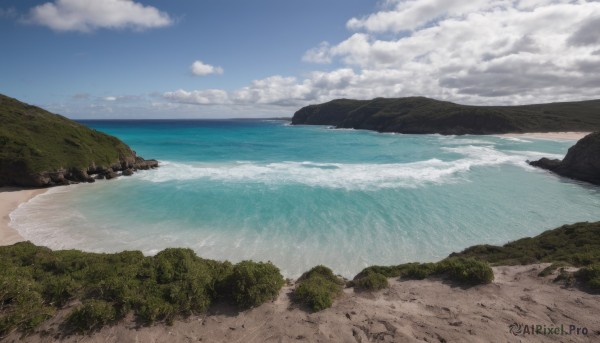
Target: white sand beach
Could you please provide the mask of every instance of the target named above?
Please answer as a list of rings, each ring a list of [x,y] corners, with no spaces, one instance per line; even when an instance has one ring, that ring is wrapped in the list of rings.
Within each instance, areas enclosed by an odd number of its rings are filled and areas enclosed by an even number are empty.
[[[592,132],[537,132],[532,133],[512,133],[496,135],[502,137],[525,138],[545,139],[552,140],[579,140],[587,135]]]
[[[23,240],[17,231],[9,226],[10,222],[10,213],[16,209],[19,205],[28,201],[37,195],[45,193],[48,189],[27,189],[15,187],[0,187],[0,246],[6,245],[10,245]]]

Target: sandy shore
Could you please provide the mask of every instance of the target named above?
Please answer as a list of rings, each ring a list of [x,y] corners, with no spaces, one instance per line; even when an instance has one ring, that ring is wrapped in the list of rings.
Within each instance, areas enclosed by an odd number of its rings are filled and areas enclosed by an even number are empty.
[[[592,132],[541,132],[537,133],[513,133],[496,135],[502,137],[525,138],[547,139],[550,140],[579,140],[587,135]]]
[[[23,239],[18,233],[18,232],[9,226],[10,220],[9,214],[16,209],[19,205],[28,201],[34,197],[47,191],[47,189],[27,189],[12,187],[0,187],[0,246],[5,245],[10,245],[23,240]]]
[[[65,315],[64,311],[38,329],[37,333],[22,339],[16,332],[5,338],[5,342],[51,342],[59,340],[67,342],[296,342],[528,342],[600,342],[600,295],[592,295],[573,288],[566,288],[552,281],[555,276],[540,277],[536,276],[548,264],[494,268],[495,282],[466,289],[440,280],[421,280],[401,281],[390,278],[390,288],[373,293],[357,293],[348,287],[340,299],[336,300],[333,307],[317,313],[310,313],[290,302],[292,287],[286,286],[275,301],[241,313],[229,307],[214,308],[210,314],[176,321],[172,326],[161,324],[141,328],[130,318],[118,325],[104,328],[92,335],[61,337],[57,330],[57,322]],[[522,325],[538,325],[548,328],[562,327],[568,332],[570,324],[580,329],[580,334],[564,335],[522,334],[515,336],[508,327],[514,323]],[[584,327],[588,335],[581,333]]]

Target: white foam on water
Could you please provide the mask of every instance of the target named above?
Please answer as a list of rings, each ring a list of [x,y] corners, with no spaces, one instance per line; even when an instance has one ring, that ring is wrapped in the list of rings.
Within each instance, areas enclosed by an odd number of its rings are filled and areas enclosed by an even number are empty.
[[[148,173],[141,173],[137,177],[146,181],[158,183],[202,179],[223,182],[235,182],[260,183],[273,185],[294,183],[317,187],[355,189],[412,188],[430,184],[439,184],[457,181],[463,174],[476,167],[510,164],[527,167],[526,160],[545,156],[561,158],[559,155],[530,151],[519,151],[503,152],[496,150],[493,146],[467,145],[458,147],[444,147],[444,151],[460,154],[465,157],[450,161],[445,161],[436,158],[408,163],[367,164],[363,163],[327,163],[307,161],[289,161],[270,163],[263,163],[248,161],[239,161],[235,163],[183,163],[167,161],[161,161],[161,168]]]
[[[504,140],[516,142],[523,143],[532,143],[532,141],[518,138],[517,137],[499,136],[495,136]]]

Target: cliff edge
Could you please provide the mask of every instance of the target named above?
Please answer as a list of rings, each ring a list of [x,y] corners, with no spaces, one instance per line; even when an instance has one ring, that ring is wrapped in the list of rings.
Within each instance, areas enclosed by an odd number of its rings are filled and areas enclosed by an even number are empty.
[[[29,187],[43,187],[82,182],[93,182],[97,178],[112,178],[122,175],[131,175],[135,170],[155,168],[159,163],[155,160],[145,160],[137,155],[127,145],[115,137],[97,131],[64,117],[0,94],[0,186],[11,185]]]
[[[337,99],[326,103],[307,106],[297,111],[292,118],[292,125],[330,125],[339,128],[348,128],[372,130],[380,132],[393,132],[411,134],[442,134],[446,135],[520,133],[527,132],[550,132],[573,131],[589,132],[591,130],[600,130],[600,100],[515,106],[474,106],[464,105],[422,97],[409,97],[405,98],[377,98],[370,100]]]
[[[577,142],[574,146],[569,149],[567,154],[563,160],[543,158],[537,161],[528,162],[530,165],[549,170],[559,175],[570,178],[595,184],[600,186],[600,132],[595,132],[586,136]]]

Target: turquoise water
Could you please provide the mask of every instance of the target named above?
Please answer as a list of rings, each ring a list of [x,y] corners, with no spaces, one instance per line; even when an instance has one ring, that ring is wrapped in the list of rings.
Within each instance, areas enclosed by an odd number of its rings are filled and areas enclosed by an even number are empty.
[[[151,255],[167,247],[191,247],[202,257],[235,261],[250,259],[275,262],[287,277],[295,277],[316,264],[325,264],[344,276],[351,277],[366,266],[374,264],[395,264],[413,261],[434,261],[474,244],[485,243],[500,244],[568,223],[600,219],[600,188],[560,178],[528,166],[524,161],[545,156],[561,158],[574,142],[477,136],[400,135],[348,130],[334,130],[321,126],[290,126],[282,121],[131,121],[85,122],[89,126],[117,136],[134,148],[140,156],[161,160],[161,168],[110,181],[55,188],[11,213],[13,224],[25,238],[52,248],[75,248],[98,252],[137,249]]]

